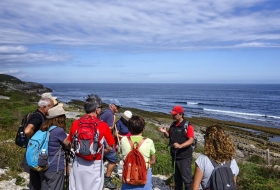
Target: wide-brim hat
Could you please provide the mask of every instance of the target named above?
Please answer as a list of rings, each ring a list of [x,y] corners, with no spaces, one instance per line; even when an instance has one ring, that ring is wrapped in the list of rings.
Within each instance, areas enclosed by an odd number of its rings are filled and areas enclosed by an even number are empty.
[[[62,115],[65,115],[66,113],[62,106],[56,106],[48,110],[48,115],[46,117],[47,119],[51,119]]]
[[[52,100],[55,106],[56,105],[58,104],[57,99],[57,97],[52,96],[52,93],[48,92],[41,94],[41,98],[48,98]]]
[[[121,118],[122,116],[125,120],[129,121],[127,120],[131,119],[132,115],[132,112],[127,110],[123,113],[121,113]]]

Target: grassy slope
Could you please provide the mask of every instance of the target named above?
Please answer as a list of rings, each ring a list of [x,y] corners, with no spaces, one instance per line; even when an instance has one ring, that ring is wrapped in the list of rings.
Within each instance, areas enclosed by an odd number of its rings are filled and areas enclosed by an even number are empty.
[[[18,148],[14,143],[14,137],[23,115],[36,109],[36,104],[39,97],[35,94],[28,94],[28,95],[18,91],[12,91],[6,92],[5,87],[0,85],[1,92],[0,95],[10,96],[10,100],[6,100],[0,99],[0,152],[1,150],[0,159],[0,168],[9,167],[11,171],[6,175],[1,175],[0,180],[7,179],[11,176],[17,178],[17,183],[21,182],[22,178],[16,175],[23,170],[18,166],[24,153],[24,149]],[[165,124],[169,124],[171,120],[170,116],[167,114],[146,112],[146,111],[135,109],[129,109],[135,114],[141,115],[148,122],[145,130],[144,135],[154,140],[157,152],[157,162],[153,167],[153,174],[171,175],[173,171],[171,166],[171,162],[168,149],[166,147],[168,140],[162,137],[162,135],[157,130],[157,126],[152,123]],[[243,164],[239,163],[240,173],[238,176],[238,185],[239,189],[280,189],[280,171],[268,167],[262,166],[260,167],[252,163]],[[227,122],[201,118],[189,118],[190,121],[196,125],[203,126],[219,122],[226,125]],[[74,119],[67,119],[67,128],[69,129],[71,123]],[[203,151],[202,147],[195,150],[199,152]],[[251,162],[256,162],[257,159],[252,159]]]

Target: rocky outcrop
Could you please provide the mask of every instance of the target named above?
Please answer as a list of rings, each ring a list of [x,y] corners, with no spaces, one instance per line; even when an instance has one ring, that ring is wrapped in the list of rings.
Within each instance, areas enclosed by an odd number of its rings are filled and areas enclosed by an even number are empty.
[[[0,88],[1,86],[3,87],[8,91],[12,90],[16,90],[25,92],[30,93],[39,93],[52,92],[52,90],[46,87],[41,84],[33,82],[25,82],[18,79],[14,77],[7,75],[0,74]]]

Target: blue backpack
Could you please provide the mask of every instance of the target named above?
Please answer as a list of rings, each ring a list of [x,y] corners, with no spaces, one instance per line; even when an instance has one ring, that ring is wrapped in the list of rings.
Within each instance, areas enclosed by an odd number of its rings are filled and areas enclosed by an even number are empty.
[[[26,151],[26,160],[28,165],[32,170],[39,171],[43,171],[48,169],[50,163],[48,159],[48,147],[49,141],[50,131],[57,127],[55,126],[51,126],[48,131],[44,131],[44,132],[40,130],[37,131],[28,142],[27,148]],[[43,149],[43,153],[42,155],[42,151]],[[60,152],[60,151],[61,150],[57,151]]]

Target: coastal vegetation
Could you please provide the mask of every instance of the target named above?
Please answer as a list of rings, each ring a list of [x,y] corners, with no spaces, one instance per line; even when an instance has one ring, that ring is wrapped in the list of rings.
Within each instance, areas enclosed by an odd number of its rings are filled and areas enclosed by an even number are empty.
[[[8,99],[0,99],[0,152],[0,168],[3,169],[7,167],[10,169],[6,174],[0,175],[0,180],[7,180],[11,178],[16,178],[16,184],[22,184],[24,179],[17,174],[24,171],[19,165],[22,159],[25,150],[16,146],[14,142],[14,138],[22,117],[26,114],[33,111],[37,108],[37,104],[39,97],[36,92],[24,92],[20,90],[11,89],[6,85],[7,79],[0,76],[0,95],[10,98]],[[244,153],[244,156],[237,159],[240,170],[237,180],[237,185],[238,189],[253,190],[263,189],[270,190],[280,189],[280,174],[279,167],[275,166],[280,164],[279,158],[271,161],[270,165],[268,166],[264,157],[258,154],[250,153]],[[267,138],[272,135],[280,135],[280,129],[270,128],[239,123],[235,123],[230,121],[222,121],[209,118],[186,118],[196,127],[196,132],[203,133],[205,127],[217,123],[223,126],[228,133],[232,136],[236,143],[237,148],[243,141],[261,150],[268,149],[273,149],[275,154],[279,154],[278,148],[279,144],[272,144],[268,143]],[[171,166],[171,159],[169,155],[169,151],[167,147],[168,139],[163,138],[163,135],[157,131],[158,125],[169,125],[172,121],[169,114],[150,112],[132,108],[121,108],[120,112],[129,109],[135,114],[140,115],[145,118],[147,124],[145,129],[144,136],[148,137],[154,140],[156,148],[157,162],[153,167],[153,174],[160,174],[170,177],[165,183],[172,184],[172,176],[173,170]],[[83,102],[76,100],[72,100],[65,109],[69,111],[82,111]],[[262,131],[263,135],[253,133],[242,129],[244,128]],[[199,144],[194,153],[199,153],[203,152],[203,144]],[[67,131],[70,127],[73,119],[67,119]]]

